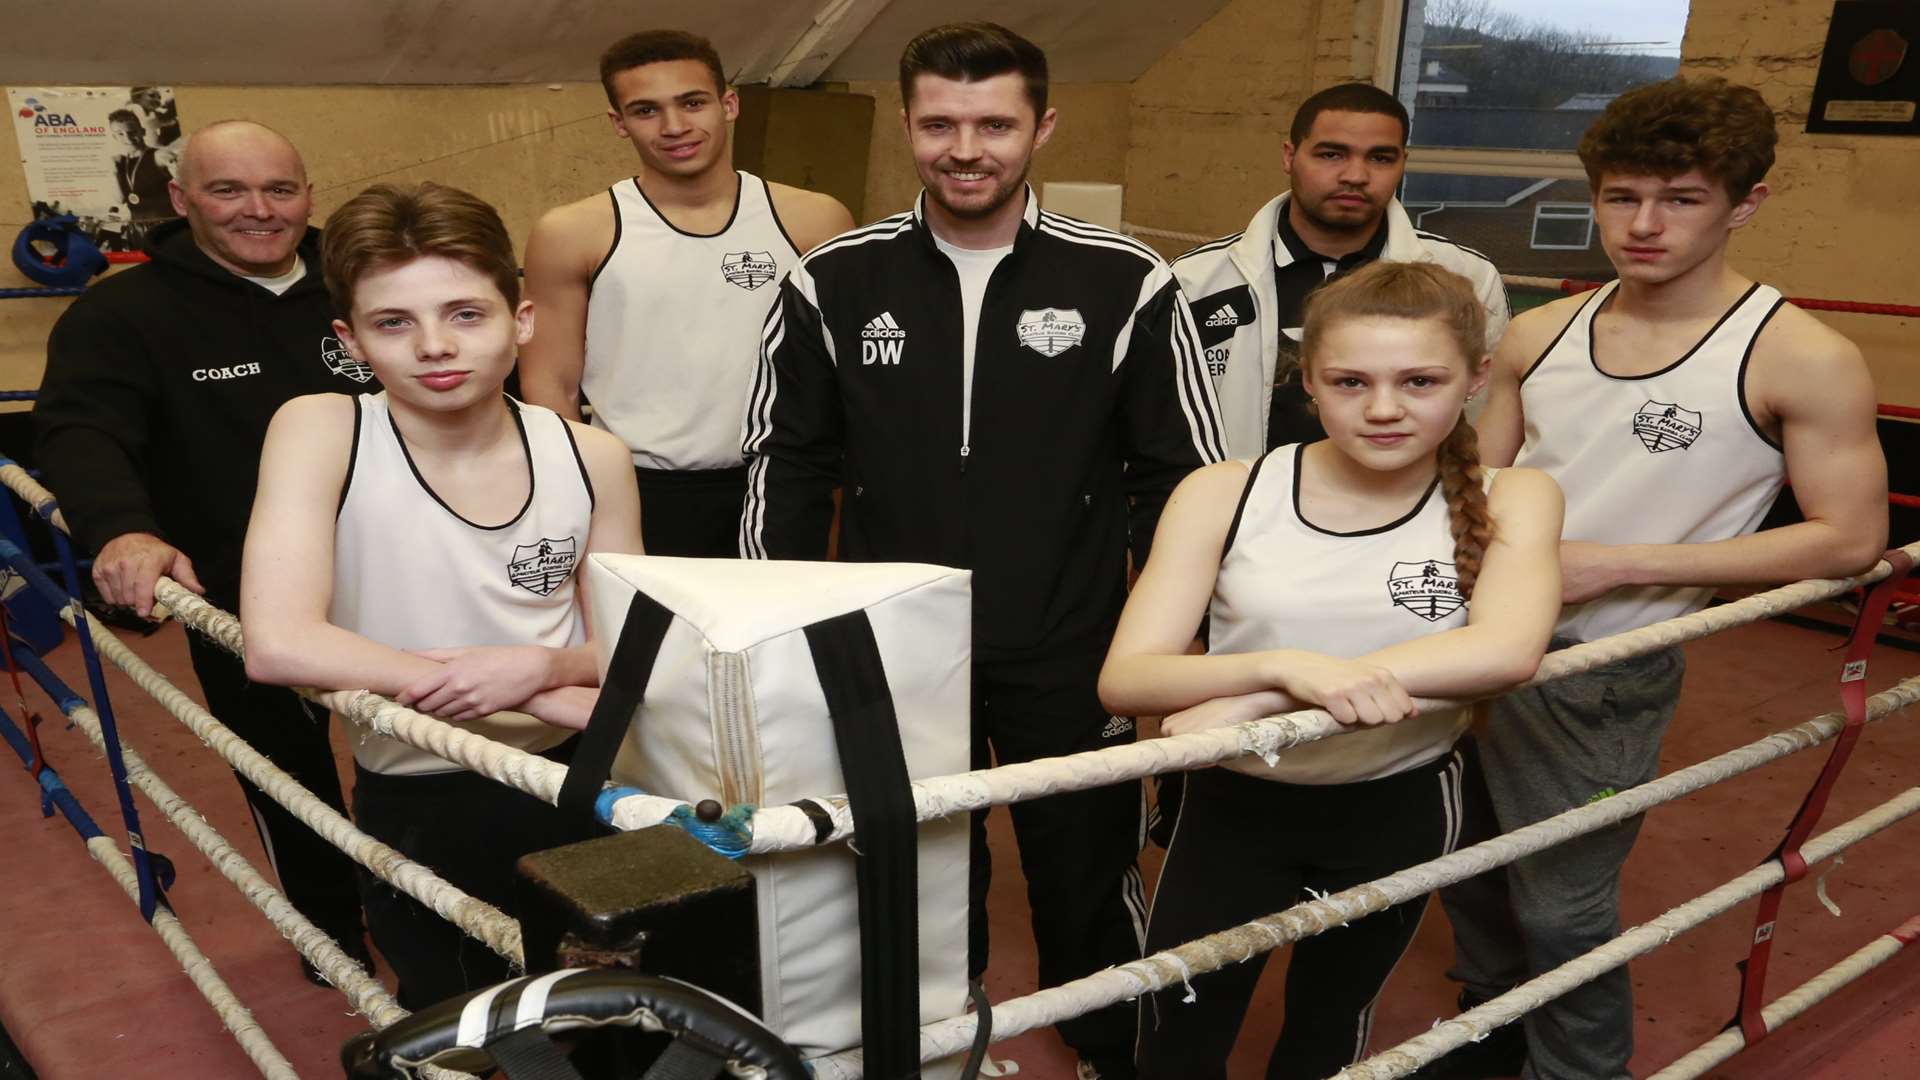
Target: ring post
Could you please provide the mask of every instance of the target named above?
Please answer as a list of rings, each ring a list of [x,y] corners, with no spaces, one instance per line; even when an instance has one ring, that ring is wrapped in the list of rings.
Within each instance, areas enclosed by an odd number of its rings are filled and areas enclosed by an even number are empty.
[[[604,837],[524,856],[519,862],[517,887],[527,969],[530,974],[579,967],[621,968],[680,979],[724,997],[757,1016],[762,1013],[757,906],[753,874],[677,827],[653,827]]]

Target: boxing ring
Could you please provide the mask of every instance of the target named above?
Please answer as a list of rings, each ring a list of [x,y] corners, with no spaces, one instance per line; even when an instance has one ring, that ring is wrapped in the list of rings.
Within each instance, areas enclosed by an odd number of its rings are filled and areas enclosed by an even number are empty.
[[[1320,933],[1837,738],[1832,775],[1861,729],[1920,700],[1920,676],[1868,697],[1864,692],[1865,660],[1878,619],[1867,617],[1849,652],[1843,688],[1855,699],[1849,709],[1822,715],[1595,803],[1414,867],[1072,982],[992,1005],[992,1038],[1003,1039],[1153,991]],[[114,664],[219,755],[350,856],[514,963],[521,964],[519,925],[364,834],[286,777],[93,619],[15,545],[0,542],[0,555],[80,630],[82,647]],[[1622,935],[1606,946],[1344,1071],[1341,1077],[1397,1077],[1752,897],[1770,892],[1920,810],[1920,786],[1824,833],[1808,836],[1819,809],[1805,815],[1794,849]],[[1325,712],[1310,710],[1224,728],[916,782],[913,791],[917,819],[923,820],[1258,754],[1266,758],[1340,731]],[[297,911],[113,732],[109,714],[68,689],[28,650],[17,651],[18,662],[95,744],[122,759],[127,784],[143,793],[377,1029],[407,1015],[385,990]],[[846,797],[830,793],[806,801],[832,822],[825,832],[802,807],[725,807],[720,814],[628,789],[608,788],[598,801],[602,819],[625,831],[668,823],[732,857],[800,850],[853,837]],[[1535,684],[1740,626],[1866,587],[1869,612],[1887,602],[1920,548],[1915,543],[1855,579],[1801,582],[1547,656]],[[302,691],[345,717],[553,803],[567,773],[563,766],[487,740],[364,691]],[[154,905],[151,922],[263,1076],[296,1075],[162,904]],[[1752,1019],[1760,1035],[1878,965],[1920,936],[1918,918],[1881,936],[1812,981],[1771,1002]],[[138,842],[129,858],[66,796],[56,775],[43,767],[39,783],[86,839],[89,851],[138,902],[144,893],[137,865],[147,854]],[[183,621],[238,654],[245,646],[237,619],[164,578],[156,594]],[[921,1059],[929,1062],[968,1049],[978,1020],[970,1014],[928,1025],[921,1032]],[[1735,1027],[1672,1064],[1662,1077],[1697,1076],[1755,1037]],[[5,463],[0,481],[57,528],[62,525],[52,495],[15,464]],[[808,1062],[816,1076],[846,1078],[863,1075],[856,1048]],[[8,740],[29,759],[24,737],[8,722]],[[95,699],[104,700],[104,683],[93,679]]]

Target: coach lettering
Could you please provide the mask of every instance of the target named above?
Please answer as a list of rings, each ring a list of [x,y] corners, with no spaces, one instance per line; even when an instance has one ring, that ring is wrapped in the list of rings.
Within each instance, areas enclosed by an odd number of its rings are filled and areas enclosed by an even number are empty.
[[[260,373],[260,364],[256,362],[225,367],[197,369],[192,372],[192,379],[197,382],[216,381],[239,378]]]

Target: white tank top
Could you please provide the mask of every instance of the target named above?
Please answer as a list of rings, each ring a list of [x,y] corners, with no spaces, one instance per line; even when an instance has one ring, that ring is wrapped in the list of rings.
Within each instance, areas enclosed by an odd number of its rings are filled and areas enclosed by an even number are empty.
[[[531,469],[527,504],[508,522],[491,526],[470,522],[450,509],[420,476],[400,439],[383,393],[358,396],[353,452],[336,522],[333,593],[329,622],[396,649],[497,645],[572,646],[585,640],[584,622],[577,604],[575,567],[587,544],[594,497],[571,433],[557,413],[509,399]],[[355,760],[371,771],[389,774],[419,774],[457,770],[449,761],[354,725],[344,725],[355,736]],[[535,753],[564,741],[568,733],[520,713],[505,713],[461,727]]]
[[[1458,590],[1448,507],[1436,483],[1406,515],[1387,525],[1352,533],[1332,532],[1310,523],[1298,509],[1302,445],[1289,443],[1256,462],[1227,540],[1210,607],[1210,654],[1242,653],[1285,648],[1351,659],[1416,637],[1466,626],[1469,611]],[[1406,771],[1444,756],[1471,720],[1471,710],[1461,708],[1350,733],[1284,751],[1274,767],[1251,755],[1227,763],[1227,767],[1253,776],[1303,785],[1324,785],[1375,779]],[[1488,486],[1495,470],[1485,469]]]
[[[750,379],[758,361],[763,324],[779,293],[778,283],[800,256],[775,214],[766,181],[741,171],[734,215],[720,232],[710,235],[689,234],[668,223],[631,178],[610,188],[616,223],[615,242],[591,281],[582,390],[593,407],[593,423],[624,439],[638,467],[685,470],[741,466],[742,428]]]
[[[1776,289],[1756,283],[1690,351],[1663,369],[1644,376],[1620,377],[1602,372],[1592,350],[1592,320],[1618,287],[1615,281],[1596,291],[1522,379],[1525,439],[1514,464],[1546,471],[1566,494],[1564,539],[1612,544],[1679,544],[1717,541],[1753,532],[1772,506],[1785,478],[1784,454],[1755,425],[1744,396],[1746,369],[1756,337],[1785,301]],[[1634,586],[1562,610],[1558,633],[1587,642],[1692,612],[1708,602],[1711,587]]]

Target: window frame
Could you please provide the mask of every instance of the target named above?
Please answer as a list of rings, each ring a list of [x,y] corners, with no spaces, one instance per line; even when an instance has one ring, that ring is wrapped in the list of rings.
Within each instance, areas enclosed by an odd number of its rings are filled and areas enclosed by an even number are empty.
[[[1582,203],[1557,201],[1535,203],[1528,248],[1539,251],[1591,251],[1595,224],[1594,208],[1592,202]],[[1541,244],[1537,236],[1542,219],[1560,222],[1584,221],[1586,227],[1584,242],[1578,245],[1566,244]]]

